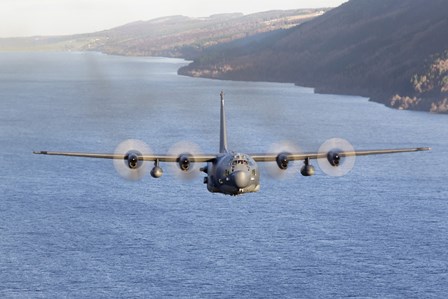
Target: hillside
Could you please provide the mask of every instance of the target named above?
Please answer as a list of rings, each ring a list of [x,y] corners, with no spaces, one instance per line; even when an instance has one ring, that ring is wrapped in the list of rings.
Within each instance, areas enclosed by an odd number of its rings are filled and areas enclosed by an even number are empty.
[[[308,22],[292,28],[271,33],[256,39],[235,41],[209,48],[189,66],[179,70],[180,74],[224,79],[287,82],[295,83],[299,85],[315,87],[317,92],[361,95],[396,108],[448,113],[448,31],[447,4],[445,0],[409,0],[405,1],[385,0],[352,0]]]
[[[218,44],[253,36],[257,34],[290,28],[323,14],[327,9],[303,9],[301,10],[274,11],[245,15],[239,13],[214,15],[206,18],[191,18],[183,16],[174,16],[136,22],[108,30],[93,33],[68,36],[19,38],[0,39],[0,51],[28,51],[32,50],[75,51],[98,51],[109,54],[133,56],[154,56],[179,57],[192,59],[201,53],[205,49]]]

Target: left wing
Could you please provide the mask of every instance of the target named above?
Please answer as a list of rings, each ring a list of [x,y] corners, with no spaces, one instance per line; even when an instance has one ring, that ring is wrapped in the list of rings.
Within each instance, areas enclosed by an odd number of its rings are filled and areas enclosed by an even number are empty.
[[[295,153],[283,153],[284,157],[290,161],[312,159],[320,159],[327,158],[330,153],[338,154],[340,158],[341,157],[362,156],[372,155],[387,154],[410,152],[427,151],[432,149],[428,147],[420,147],[418,148],[387,149],[371,150],[347,151],[321,152]],[[275,162],[282,153],[277,153],[273,154],[247,154],[250,156],[257,162]]]

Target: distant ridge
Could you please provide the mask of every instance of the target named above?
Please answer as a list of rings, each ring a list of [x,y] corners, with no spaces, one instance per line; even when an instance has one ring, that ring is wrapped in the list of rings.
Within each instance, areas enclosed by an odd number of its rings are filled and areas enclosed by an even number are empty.
[[[287,82],[295,83],[299,85],[315,87],[317,92],[362,95],[395,108],[448,113],[448,29],[447,4],[445,0],[408,0],[404,1],[388,0],[352,0],[308,22],[285,31],[275,32],[255,41],[247,42],[240,41],[214,47],[207,50],[190,65],[180,70],[180,74],[224,79]]]
[[[159,56],[183,58],[193,60],[192,64],[179,70],[178,74],[223,79],[282,82],[290,82],[298,85],[314,87],[316,92],[361,95],[394,108],[448,113],[448,24],[446,0],[352,0],[334,9],[309,9],[265,12],[248,15],[239,13],[219,14],[202,18],[192,18],[184,16],[171,16],[145,21],[134,22],[115,28],[94,33],[64,36],[17,38],[0,39],[0,51],[97,51],[109,54],[131,56]]]
[[[98,51],[109,54],[132,56],[160,56],[192,59],[201,54],[203,50],[215,45],[272,31],[288,29],[311,19],[329,9],[300,9],[302,10],[271,11],[246,15],[239,13],[218,14],[202,18],[192,18],[184,16],[169,16],[146,21],[138,21],[108,30],[93,33],[65,36],[17,38],[0,39],[0,51],[56,51]]]

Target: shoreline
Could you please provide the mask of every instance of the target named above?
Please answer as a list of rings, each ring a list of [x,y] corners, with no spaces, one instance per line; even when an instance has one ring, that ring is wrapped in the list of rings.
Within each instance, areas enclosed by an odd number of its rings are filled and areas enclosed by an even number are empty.
[[[435,104],[427,101],[433,99],[417,98],[412,98],[398,95],[392,96],[385,94],[369,95],[367,91],[364,92],[353,88],[353,90],[344,90],[329,86],[309,86],[312,84],[302,84],[295,82],[278,81],[268,80],[235,79],[229,78],[222,78],[211,76],[192,75],[187,71],[182,72],[181,69],[187,69],[194,61],[188,59],[183,57],[155,56],[122,55],[113,53],[109,53],[101,51],[62,51],[40,50],[33,50],[29,51],[0,51],[1,54],[26,53],[72,53],[76,54],[91,53],[120,57],[141,58],[164,59],[169,59],[178,60],[174,63],[182,63],[186,65],[177,68],[177,75],[189,77],[229,81],[248,82],[292,84],[298,87],[311,89],[314,94],[324,94],[344,96],[354,96],[366,98],[371,102],[384,105],[389,108],[397,110],[407,110],[421,112],[441,114],[448,114],[448,111],[437,111],[438,106],[446,105],[446,101],[440,101]]]
[[[439,114],[448,114],[448,99],[441,99],[435,98],[403,96],[392,92],[388,93],[383,91],[376,91],[370,88],[355,87],[351,88],[340,88],[329,85],[322,86],[305,83],[296,82],[284,80],[257,80],[256,76],[244,79],[241,75],[237,78],[228,75],[224,76],[220,73],[217,72],[213,73],[206,69],[201,69],[200,71],[189,68],[194,62],[178,69],[178,75],[186,76],[196,78],[203,78],[219,80],[225,80],[245,82],[267,82],[293,84],[300,87],[313,89],[315,94],[327,94],[353,96],[363,97],[374,103],[381,104],[389,108],[397,110],[405,110],[430,113]],[[204,75],[200,73],[206,73]]]

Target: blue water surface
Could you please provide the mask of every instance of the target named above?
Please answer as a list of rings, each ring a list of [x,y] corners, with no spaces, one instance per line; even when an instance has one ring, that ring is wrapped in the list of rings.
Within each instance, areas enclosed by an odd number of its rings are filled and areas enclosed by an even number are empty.
[[[0,61],[0,297],[104,298],[127,297],[164,298],[331,298],[339,297],[400,298],[445,298],[448,292],[448,116],[393,110],[359,97],[314,94],[313,90],[286,84],[218,81],[177,76],[177,70],[185,61],[172,59],[115,57],[94,53],[1,53]],[[42,156],[32,155],[33,150],[112,152],[121,141],[130,138],[145,140],[154,152],[165,153],[177,142],[187,140],[199,144],[204,152],[216,153],[219,143],[219,92],[225,90],[230,148],[244,152],[265,152],[275,143],[285,140],[296,143],[304,151],[316,151],[325,140],[334,137],[347,138],[356,149],[431,146],[431,152],[359,157],[353,170],[344,177],[327,177],[316,165],[316,176],[306,179],[295,172],[284,179],[272,179],[263,172],[261,192],[235,197],[208,193],[199,176],[193,182],[180,180],[174,169],[164,165],[165,175],[157,181],[148,175],[137,183],[122,180],[109,160]]]

